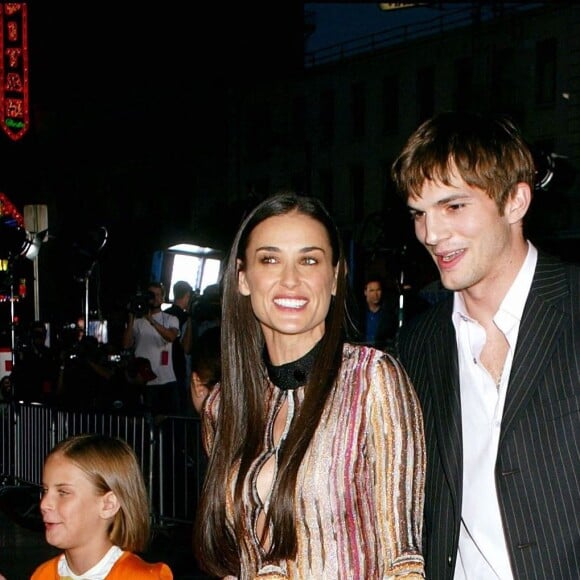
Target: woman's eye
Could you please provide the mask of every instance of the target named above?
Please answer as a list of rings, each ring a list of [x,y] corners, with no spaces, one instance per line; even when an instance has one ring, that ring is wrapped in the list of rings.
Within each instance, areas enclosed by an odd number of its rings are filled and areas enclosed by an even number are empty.
[[[277,261],[276,257],[269,255],[264,255],[260,260],[261,262],[265,264],[273,264],[277,262]]]
[[[311,256],[305,256],[303,259],[303,263],[307,265],[314,265],[318,263],[318,260],[315,258]]]

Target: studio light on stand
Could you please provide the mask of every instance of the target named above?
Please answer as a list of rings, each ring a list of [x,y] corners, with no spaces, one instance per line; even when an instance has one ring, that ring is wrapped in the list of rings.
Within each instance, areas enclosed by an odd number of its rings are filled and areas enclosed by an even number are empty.
[[[90,306],[89,293],[90,279],[94,269],[98,262],[99,255],[107,243],[108,235],[108,229],[104,226],[99,226],[95,228],[90,228],[81,233],[77,232],[78,235],[72,244],[73,252],[73,261],[75,265],[75,273],[74,278],[79,282],[84,282],[84,304],[83,308],[84,330],[87,334],[89,329],[89,320]]]
[[[18,280],[18,292],[15,292],[14,270],[16,261],[22,257],[33,260],[37,257],[41,246],[47,235],[47,230],[36,233],[31,233],[24,228],[24,219],[14,206],[4,194],[0,192],[0,276],[4,301],[10,301],[10,317],[11,351],[12,363],[14,363],[15,339],[15,303],[26,295],[25,280]]]

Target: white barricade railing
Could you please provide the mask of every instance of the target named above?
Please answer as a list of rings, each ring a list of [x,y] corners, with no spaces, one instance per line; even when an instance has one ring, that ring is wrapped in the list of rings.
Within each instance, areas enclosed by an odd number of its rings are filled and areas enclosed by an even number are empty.
[[[40,486],[42,479],[42,468],[45,456],[56,443],[66,437],[82,433],[100,433],[122,438],[132,446],[139,460],[148,487],[153,519],[157,524],[172,523],[189,523],[193,521],[206,464],[200,436],[200,420],[196,417],[180,417],[176,416],[153,418],[146,415],[129,415],[68,411],[36,404],[11,403],[0,405],[0,485],[23,485]]]

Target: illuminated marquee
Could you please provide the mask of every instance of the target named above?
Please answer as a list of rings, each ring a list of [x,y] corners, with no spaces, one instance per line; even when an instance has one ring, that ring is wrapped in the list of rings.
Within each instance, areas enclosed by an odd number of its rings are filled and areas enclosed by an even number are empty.
[[[29,126],[29,87],[27,9],[27,3],[17,3],[5,2],[0,4],[0,122],[5,133],[13,140],[18,140],[25,134]]]

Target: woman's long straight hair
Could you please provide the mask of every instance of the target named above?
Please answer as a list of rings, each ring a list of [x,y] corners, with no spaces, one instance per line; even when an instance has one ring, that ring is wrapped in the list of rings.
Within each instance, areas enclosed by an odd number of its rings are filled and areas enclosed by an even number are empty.
[[[245,218],[234,239],[228,258],[222,282],[223,291],[221,329],[222,370],[220,408],[216,431],[195,526],[194,549],[201,567],[215,576],[238,575],[240,567],[239,545],[243,528],[241,507],[243,479],[262,444],[265,428],[264,397],[267,373],[263,359],[264,339],[260,325],[253,312],[249,297],[241,294],[238,289],[238,272],[244,267],[249,237],[256,226],[268,218],[295,212],[311,217],[321,223],[327,232],[332,250],[332,265],[338,267],[336,291],[325,320],[325,332],[305,390],[304,401],[280,450],[278,474],[273,486],[268,517],[272,531],[268,559],[272,561],[295,556],[297,547],[294,507],[295,488],[298,470],[318,424],[329,394],[336,380],[341,362],[346,326],[347,269],[340,234],[332,218],[319,200],[289,192],[281,192],[264,200]],[[238,470],[233,506],[233,528],[226,520],[226,484],[234,468]]]

